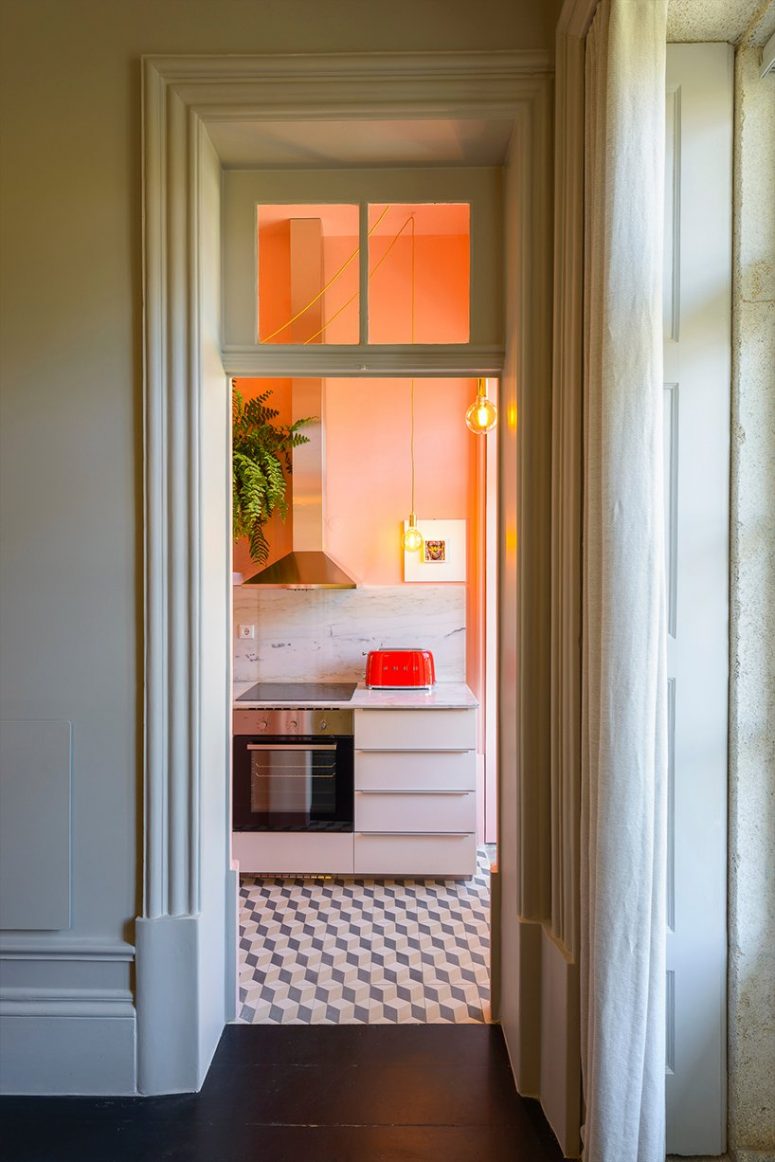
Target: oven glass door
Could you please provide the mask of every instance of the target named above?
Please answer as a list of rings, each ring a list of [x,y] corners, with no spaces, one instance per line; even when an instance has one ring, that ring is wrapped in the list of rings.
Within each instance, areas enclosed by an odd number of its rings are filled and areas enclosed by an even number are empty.
[[[301,740],[264,740],[241,739],[242,753],[239,762],[235,762],[235,825],[237,829],[277,831],[353,831],[352,744],[351,739]]]

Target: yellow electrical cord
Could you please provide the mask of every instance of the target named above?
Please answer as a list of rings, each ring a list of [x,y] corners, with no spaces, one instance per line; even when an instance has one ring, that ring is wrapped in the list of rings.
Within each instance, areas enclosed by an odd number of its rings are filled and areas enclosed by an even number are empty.
[[[411,461],[411,512],[415,513],[415,418],[414,409],[415,381],[412,377],[410,391],[411,421],[411,441],[410,445]],[[415,231],[416,227],[414,215],[410,215],[407,221],[411,220],[412,225],[411,234],[411,344],[415,344],[415,258],[416,240]]]
[[[412,222],[413,249],[412,254],[412,279],[414,279],[414,215],[410,215],[393,238],[382,256],[368,273],[369,281],[387,258],[396,243],[408,224]],[[305,345],[311,343],[323,333],[348,306],[358,298],[359,291],[356,291],[323,325],[318,331],[304,341]],[[412,311],[414,314],[414,281],[412,287]],[[412,324],[412,342],[414,342],[414,318]],[[370,233],[375,229],[379,222],[377,222]]]

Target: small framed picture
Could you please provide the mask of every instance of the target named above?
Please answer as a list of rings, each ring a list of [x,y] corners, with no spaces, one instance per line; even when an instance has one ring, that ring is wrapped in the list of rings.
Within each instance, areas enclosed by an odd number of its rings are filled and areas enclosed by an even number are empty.
[[[404,550],[404,582],[423,583],[436,584],[450,582],[466,582],[466,521],[462,519],[426,519],[417,517],[417,526],[423,538],[422,544],[417,550],[411,551]],[[405,520],[404,530],[408,527]]]
[[[424,540],[423,545],[424,561],[427,563],[444,563],[446,560],[446,540],[442,539],[434,539],[432,540]]]

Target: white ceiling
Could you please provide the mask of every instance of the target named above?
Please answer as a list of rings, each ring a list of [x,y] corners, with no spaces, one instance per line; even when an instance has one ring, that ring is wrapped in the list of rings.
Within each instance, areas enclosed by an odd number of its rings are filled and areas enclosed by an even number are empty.
[[[208,122],[208,132],[225,168],[237,168],[257,166],[276,168],[362,168],[392,166],[477,166],[500,165],[505,161],[514,119],[426,120],[359,121],[296,121]]]

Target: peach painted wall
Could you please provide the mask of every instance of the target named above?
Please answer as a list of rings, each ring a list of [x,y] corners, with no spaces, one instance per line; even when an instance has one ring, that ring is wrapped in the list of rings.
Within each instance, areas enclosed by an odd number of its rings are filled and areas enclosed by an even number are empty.
[[[419,343],[461,343],[469,340],[469,240],[467,236],[450,235],[440,236],[417,235],[415,242],[415,341]],[[409,343],[412,333],[411,300],[412,239],[401,235],[371,278],[369,285],[369,341],[375,343]],[[369,270],[373,270],[392,242],[391,238],[375,237],[370,240]]]
[[[410,512],[411,486],[410,445],[410,380],[330,379],[325,382],[326,478],[326,550],[363,585],[395,585],[403,582],[402,523]],[[415,380],[415,499],[418,518],[470,518],[475,499],[471,489],[469,441],[473,439],[462,420],[472,392],[471,380]]]
[[[326,443],[326,551],[362,585],[397,585],[403,582],[403,555],[401,536],[410,505],[410,380],[330,379],[324,382],[324,408]],[[418,520],[440,518],[467,520],[467,681],[481,700],[484,690],[484,628],[485,443],[466,428],[464,418],[475,391],[475,381],[468,379],[416,379],[415,384],[415,500]]]
[[[258,285],[259,333],[262,339],[284,325],[291,317],[290,256],[290,223],[286,220],[260,225],[258,241]],[[290,342],[290,329],[279,334],[274,342]]]
[[[292,316],[290,274],[290,232],[287,214],[307,218],[320,218],[322,225],[322,286],[326,285],[357,249],[358,207],[310,205],[301,207],[260,207],[258,222],[258,278],[259,332],[262,338],[283,327]],[[322,299],[326,325],[325,333],[311,340],[317,343],[358,343],[359,307],[358,300],[359,270],[357,255],[345,268]],[[303,316],[299,321],[302,340],[294,339],[290,327],[280,331],[271,342],[281,344],[310,339],[318,329],[317,324],[305,329]]]
[[[326,550],[362,585],[394,585],[403,583],[402,523],[410,511],[410,380],[344,379],[324,380],[324,434],[326,450]],[[415,495],[418,517],[468,519],[470,530],[478,527],[479,492],[475,465],[476,439],[467,431],[463,418],[474,391],[473,380],[415,380]],[[271,403],[280,409],[279,422],[289,422],[291,414],[291,380],[238,379],[237,387],[247,399],[271,387]],[[285,523],[275,516],[267,527],[271,563],[292,548],[292,518]],[[239,541],[234,549],[234,569],[248,576],[253,570],[245,541]]]
[[[359,338],[359,277],[358,258],[356,257],[327,292],[323,302],[323,316],[326,326],[324,333],[317,341],[331,344],[342,343],[357,343]],[[323,258],[324,285],[331,279],[358,247],[357,236],[347,237],[332,237],[324,239]]]

